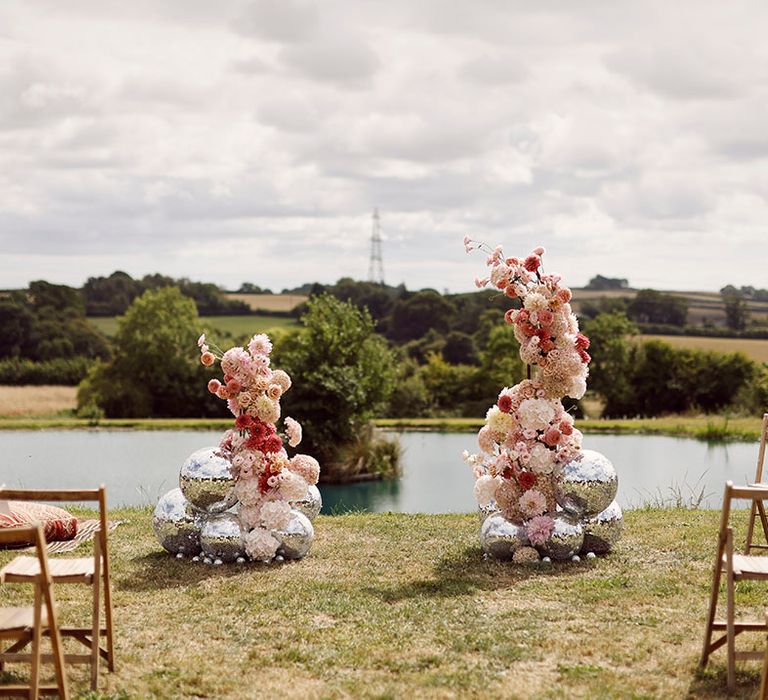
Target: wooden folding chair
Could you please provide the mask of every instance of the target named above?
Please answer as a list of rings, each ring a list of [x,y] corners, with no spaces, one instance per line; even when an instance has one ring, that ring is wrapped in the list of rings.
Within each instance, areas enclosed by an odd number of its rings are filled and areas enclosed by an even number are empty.
[[[751,507],[744,553],[748,555],[751,549],[768,549],[768,518],[762,501],[753,501]],[[763,416],[761,437],[754,485],[759,485],[763,483],[763,470],[766,452],[766,445],[768,441],[768,412]],[[764,544],[753,544],[753,537],[755,521],[758,514],[760,519],[761,524],[766,543]]]
[[[35,586],[34,607],[0,607],[0,639],[23,641],[24,645],[31,642],[32,647],[27,659],[31,664],[29,685],[16,684],[0,686],[0,695],[18,696],[25,695],[34,700],[42,694],[56,694],[63,700],[69,697],[64,669],[64,662],[55,601],[43,530],[40,524],[4,529],[0,529],[0,545],[34,542],[36,554],[32,559],[37,563],[37,573],[31,580]],[[52,659],[55,669],[56,685],[41,686],[38,678],[42,659]],[[50,637],[52,654],[44,658],[41,654],[41,639],[44,633]]]
[[[95,501],[99,503],[100,527],[94,538],[93,556],[77,558],[63,558],[55,557],[50,559],[50,571],[54,583],[78,583],[90,585],[92,589],[92,618],[90,627],[60,627],[62,636],[75,638],[90,650],[88,654],[65,654],[66,663],[89,663],[91,667],[91,689],[97,689],[100,657],[106,660],[109,671],[115,671],[112,608],[107,532],[108,533],[106,495],[105,486],[101,485],[97,490],[26,490],[0,489],[0,499],[30,501],[78,502]],[[38,574],[39,568],[35,557],[19,556],[0,570],[2,580],[14,583],[30,581]],[[19,641],[0,654],[0,662],[17,658],[25,644]],[[101,589],[102,583],[105,618],[105,626],[101,627]],[[101,639],[106,636],[106,647],[101,647]]]
[[[758,700],[768,700],[768,644],[766,644],[766,649],[764,654],[760,688],[758,696]],[[768,627],[768,614],[766,614],[766,627]]]
[[[725,488],[709,608],[700,666],[705,666],[712,652],[724,645],[727,645],[728,676],[728,688],[731,692],[735,686],[735,661],[762,658],[763,652],[735,652],[735,637],[745,631],[768,631],[765,619],[757,621],[735,620],[735,583],[745,580],[768,581],[768,556],[741,554],[734,553],[734,541],[733,530],[729,523],[732,501],[742,499],[754,502],[768,499],[768,486],[744,486],[734,487],[733,482],[727,481]],[[726,620],[715,620],[721,579],[724,573],[726,580]],[[722,636],[712,641],[714,631],[723,632]]]

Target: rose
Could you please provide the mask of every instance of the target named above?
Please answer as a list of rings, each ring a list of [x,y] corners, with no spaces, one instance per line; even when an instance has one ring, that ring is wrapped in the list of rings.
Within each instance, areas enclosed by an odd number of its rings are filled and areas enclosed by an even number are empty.
[[[213,365],[215,361],[215,357],[210,351],[201,353],[201,364],[207,367]]]

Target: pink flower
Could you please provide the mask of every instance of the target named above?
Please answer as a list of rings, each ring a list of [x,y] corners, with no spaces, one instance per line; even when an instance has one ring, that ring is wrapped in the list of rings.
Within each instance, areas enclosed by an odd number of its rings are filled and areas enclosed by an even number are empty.
[[[555,446],[560,442],[561,438],[561,433],[556,427],[552,426],[546,430],[541,440],[547,445],[551,447]]]
[[[591,356],[584,350],[580,350],[579,355],[584,364],[588,364],[591,360]]]
[[[234,396],[238,394],[242,388],[240,383],[235,379],[231,379],[226,383],[227,390],[230,396]]]
[[[517,291],[514,285],[508,283],[504,288],[504,294],[509,298],[516,298],[518,295]]]
[[[519,505],[521,510],[526,517],[533,517],[542,515],[547,509],[546,499],[542,493],[534,489],[528,489],[519,499]]]
[[[202,348],[205,343],[205,339],[206,339],[205,333],[204,333],[199,336],[197,343],[198,347]]]
[[[540,258],[536,255],[530,255],[524,260],[523,266],[527,271],[532,272],[537,271],[541,264]]]
[[[482,279],[477,277],[474,279],[474,283],[477,288],[482,288],[486,286],[488,284],[489,280],[488,278],[484,278]]]
[[[285,425],[286,435],[288,439],[289,446],[296,447],[301,442],[302,436],[302,429],[300,424],[291,417],[285,417]]]
[[[203,352],[201,356],[201,363],[205,366],[209,366],[213,365],[215,361],[215,357],[212,353],[208,351],[209,352]]]
[[[554,321],[554,315],[549,309],[545,309],[538,312],[538,322],[543,326],[549,326]]]
[[[578,333],[576,337],[575,346],[577,350],[587,350],[590,346],[590,342],[589,338],[581,333]]]
[[[561,287],[557,292],[557,297],[564,303],[569,303],[572,297],[572,293],[570,289],[566,287]]]
[[[543,545],[550,537],[554,529],[554,522],[551,517],[544,515],[539,515],[531,519],[526,526],[526,533],[532,545]]]
[[[220,381],[217,379],[211,379],[208,383],[207,387],[209,392],[213,394],[217,394],[218,390],[222,386]]]
[[[505,319],[506,323],[510,324],[514,324],[515,322],[515,316],[516,310],[514,309],[509,309],[505,314]]]
[[[566,420],[560,422],[559,428],[561,433],[566,436],[570,436],[573,432],[573,424]]]
[[[463,241],[465,249],[466,254],[467,253],[471,252],[474,248],[472,240],[469,236],[465,236]]]
[[[216,393],[217,397],[221,399],[227,399],[229,398],[229,394],[226,388],[226,386],[222,385],[220,385],[217,390]]]
[[[544,254],[545,252],[545,248],[541,246],[538,246],[532,251],[534,255],[540,256]]]
[[[268,355],[272,350],[272,344],[269,338],[266,334],[258,334],[253,336],[248,345],[248,349],[253,356],[260,355]]]
[[[276,384],[272,384],[268,387],[267,394],[273,401],[279,399],[282,394],[282,389],[280,385]]]

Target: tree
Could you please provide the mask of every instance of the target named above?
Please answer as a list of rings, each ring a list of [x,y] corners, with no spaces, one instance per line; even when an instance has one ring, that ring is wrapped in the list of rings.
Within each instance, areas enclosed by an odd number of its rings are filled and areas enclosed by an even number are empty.
[[[411,340],[423,337],[430,329],[434,329],[440,333],[447,333],[455,312],[455,307],[446,299],[434,290],[423,290],[414,294],[406,300],[399,300],[395,305],[392,312],[388,335],[395,340]]]
[[[287,336],[276,349],[274,363],[289,373],[294,384],[282,400],[285,413],[295,416],[303,424],[306,451],[327,462],[335,462],[341,448],[354,442],[377,411],[386,404],[394,387],[395,360],[384,339],[375,333],[373,319],[368,311],[325,294],[308,300],[306,313],[302,319],[304,330]]]
[[[207,392],[206,385],[211,373],[200,365],[196,344],[200,325],[194,302],[171,286],[154,291],[147,291],[133,302],[121,320],[114,340],[115,350],[113,358],[106,364],[98,363],[82,383],[78,395],[78,406],[96,404],[110,417],[185,417],[223,414],[218,402]]]
[[[748,317],[748,310],[744,295],[741,291],[735,289],[732,291],[726,291],[720,290],[725,308],[726,324],[731,330],[740,331],[746,328]]]
[[[607,417],[634,415],[632,389],[629,379],[632,368],[631,354],[632,348],[629,337],[637,333],[637,327],[622,313],[601,314],[584,323],[584,332],[590,339],[589,353],[592,357],[589,368],[589,387],[603,398],[605,404],[602,414]]]
[[[443,356],[446,361],[452,364],[477,364],[478,360],[477,351],[473,337],[460,331],[450,331],[445,338],[445,344],[443,350]]]
[[[645,289],[639,291],[628,307],[627,316],[632,320],[638,323],[655,324],[665,324],[681,326],[685,325],[687,317],[687,302],[681,297],[662,293],[652,289]]]
[[[22,356],[24,347],[28,342],[34,322],[34,318],[31,312],[21,302],[11,299],[0,299],[0,327],[2,331],[0,335],[0,358]]]
[[[590,280],[584,289],[597,290],[622,289],[628,289],[628,280],[623,278],[609,278],[598,274]]]

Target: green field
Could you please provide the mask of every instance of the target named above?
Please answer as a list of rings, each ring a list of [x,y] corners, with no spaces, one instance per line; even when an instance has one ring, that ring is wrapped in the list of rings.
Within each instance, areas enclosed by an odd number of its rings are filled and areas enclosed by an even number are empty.
[[[275,329],[291,329],[300,327],[298,323],[294,318],[259,315],[250,315],[248,316],[231,316],[201,317],[200,331],[213,334],[218,330],[228,333],[236,337],[247,336],[257,333],[271,331]],[[116,335],[118,323],[118,317],[89,317],[88,321],[101,332],[110,337]]]
[[[354,514],[316,518],[316,539],[306,560],[280,565],[226,565],[217,567],[175,559],[161,550],[152,533],[150,509],[112,511],[109,519],[122,521],[110,537],[115,623],[116,673],[101,672],[99,698],[415,698],[604,698],[720,698],[726,696],[725,649],[716,650],[706,671],[698,668],[718,526],[718,511],[640,509],[626,513],[624,536],[611,556],[581,563],[517,566],[481,558],[477,515]],[[63,625],[89,619],[89,589],[71,584],[56,589]],[[738,585],[737,608],[743,617],[760,618],[765,614],[766,587],[753,581]],[[735,698],[753,698],[759,684],[760,662],[739,662]],[[0,605],[29,605],[29,587],[17,585],[0,586]],[[88,666],[67,667],[73,696],[88,689]],[[765,634],[740,634],[737,649],[765,648]],[[745,511],[736,514],[742,542]],[[17,555],[4,551],[0,565]],[[90,549],[85,544],[76,554],[85,557]]]
[[[641,341],[652,340],[658,340],[676,347],[713,351],[721,353],[729,353],[740,352],[746,355],[751,359],[759,363],[768,363],[768,339],[727,338],[713,337],[684,336],[648,335],[643,335],[636,338]]]

